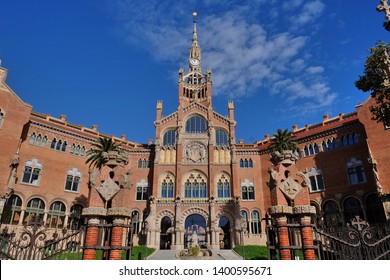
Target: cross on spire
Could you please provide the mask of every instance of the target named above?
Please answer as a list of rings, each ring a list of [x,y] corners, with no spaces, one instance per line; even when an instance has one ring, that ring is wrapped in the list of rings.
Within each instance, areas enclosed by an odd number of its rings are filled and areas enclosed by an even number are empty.
[[[388,3],[388,0],[381,0],[381,5],[378,5],[377,7],[377,11],[380,12],[384,11],[385,12],[385,16],[386,20],[383,24],[386,30],[390,31],[390,7]]]

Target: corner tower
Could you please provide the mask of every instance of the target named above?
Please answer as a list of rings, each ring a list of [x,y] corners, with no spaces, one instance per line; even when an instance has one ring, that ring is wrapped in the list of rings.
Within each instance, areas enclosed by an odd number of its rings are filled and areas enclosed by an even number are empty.
[[[185,107],[190,103],[195,101],[207,107],[211,107],[211,93],[212,89],[211,74],[211,70],[207,70],[207,73],[202,73],[202,67],[201,69],[202,62],[201,49],[199,45],[197,32],[196,25],[196,20],[197,14],[195,11],[193,14],[193,31],[192,42],[191,46],[189,50],[189,56],[188,61],[189,65],[189,69],[187,73],[184,73],[184,69],[182,67],[179,71],[179,107]]]

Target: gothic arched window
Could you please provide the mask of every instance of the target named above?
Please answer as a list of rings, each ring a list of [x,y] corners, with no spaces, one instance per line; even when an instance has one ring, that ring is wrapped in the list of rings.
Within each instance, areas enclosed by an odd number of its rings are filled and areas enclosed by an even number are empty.
[[[65,204],[59,201],[56,201],[51,204],[47,219],[46,224],[49,228],[61,228],[64,226],[65,216],[65,211],[66,209]]]
[[[217,194],[219,198],[224,198],[231,197],[230,190],[230,184],[228,179],[223,173],[217,181]]]
[[[353,218],[354,220],[355,216],[358,216],[363,220],[365,219],[361,205],[360,201],[356,198],[354,197],[350,197],[346,199],[345,200],[343,204],[344,210],[344,218],[346,223],[350,223]]]
[[[216,141],[216,145],[219,146],[228,146],[229,144],[229,139],[228,134],[225,130],[221,129],[216,129],[215,131]]]
[[[191,173],[188,178],[185,182],[184,187],[185,197],[188,198],[203,198],[207,197],[207,185],[206,181],[207,181],[205,176],[199,173]]]
[[[331,200],[327,200],[323,205],[323,213],[324,223],[327,228],[337,227],[342,225],[342,221],[339,208],[335,201]]]
[[[42,167],[43,167],[41,163],[39,163],[37,159],[31,159],[33,160],[28,160],[25,165],[25,166],[22,179],[22,183],[29,184],[37,186],[39,183],[41,175]]]
[[[163,138],[163,146],[173,146],[175,145],[176,131],[174,130],[169,130],[165,132]]]
[[[39,198],[33,198],[28,202],[24,218],[24,224],[28,224],[34,218],[38,218],[43,219],[44,214],[45,204],[43,200]]]
[[[70,212],[69,228],[72,230],[75,230],[80,229],[80,228],[82,224],[82,215],[81,217],[83,206],[79,204],[76,204],[71,207]]]
[[[321,191],[325,189],[322,172],[319,168],[318,170],[314,165],[310,171],[309,169],[308,175],[311,183],[310,188],[310,192],[312,192]]]
[[[241,196],[242,200],[254,200],[255,198],[254,187],[254,183],[250,181],[247,179],[246,178],[244,182],[241,182]]]
[[[66,178],[65,189],[67,191],[77,192],[79,191],[79,187],[82,175],[81,172],[79,172],[77,168],[73,168],[69,170],[68,169]]]
[[[261,221],[259,212],[256,210],[255,210],[251,212],[251,230],[252,234],[260,234],[261,232]]]
[[[241,210],[240,213],[240,214],[242,218],[244,226],[245,224],[244,229],[246,231],[248,231],[249,227],[249,223],[248,216],[247,212],[245,210]]]
[[[360,160],[355,159],[357,158],[352,158],[347,164],[347,168],[349,181],[351,185],[358,184],[366,182],[366,177],[364,169],[363,162]]]
[[[6,224],[11,224],[16,225],[19,223],[21,212],[22,201],[20,197],[16,195],[11,195],[11,197],[9,198],[5,207],[3,216],[4,218],[3,223]]]
[[[161,197],[166,198],[173,198],[174,194],[174,184],[173,179],[170,175],[166,175],[163,180],[161,184]]]
[[[202,117],[199,115],[195,115],[188,119],[186,123],[186,132],[189,133],[205,133],[207,129],[207,127],[206,120]]]

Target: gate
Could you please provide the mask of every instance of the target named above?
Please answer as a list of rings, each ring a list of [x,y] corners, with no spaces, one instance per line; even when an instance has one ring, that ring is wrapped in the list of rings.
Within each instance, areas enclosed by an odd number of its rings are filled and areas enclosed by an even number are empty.
[[[26,225],[25,224],[21,230],[10,231],[6,226],[0,234],[0,259],[23,260],[67,259],[76,260],[82,258],[82,246],[85,235],[85,229],[83,226],[78,230],[72,230],[64,229],[60,231],[49,229],[43,226],[44,224],[40,218],[34,218],[31,222]]]
[[[390,224],[379,224],[371,226],[367,223],[356,216],[347,227],[332,228],[314,227],[314,239],[317,246],[317,254],[320,259],[329,260],[390,260]]]
[[[323,260],[390,260],[390,223],[380,224],[370,226],[357,215],[347,227],[341,227],[327,228],[322,225],[312,225],[313,229],[313,234],[314,248],[316,252],[316,259]],[[292,259],[298,259],[303,258],[303,249],[300,231],[301,225],[290,221],[287,225],[289,236],[290,245],[288,248],[284,247],[283,249],[290,249]],[[278,243],[277,234],[277,225],[269,223],[267,225],[267,244],[269,252],[269,259],[278,259],[278,250],[281,249]]]
[[[21,260],[83,260],[83,251],[86,249],[91,249],[96,251],[96,255],[95,259],[109,259],[110,252],[113,250],[120,250],[122,259],[131,259],[133,243],[133,232],[134,222],[127,225],[121,225],[122,231],[122,244],[114,247],[110,246],[113,226],[112,224],[107,224],[91,225],[98,228],[98,240],[97,245],[85,247],[85,237],[88,226],[83,226],[77,230],[70,230],[66,229],[58,230],[50,229],[44,226],[43,220],[39,218],[34,218],[31,222],[21,228],[17,228],[10,230],[6,225],[0,234],[0,259]]]

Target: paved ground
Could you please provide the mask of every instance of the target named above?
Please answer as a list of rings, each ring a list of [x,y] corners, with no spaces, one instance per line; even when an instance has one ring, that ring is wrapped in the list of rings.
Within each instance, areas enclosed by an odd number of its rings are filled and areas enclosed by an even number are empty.
[[[146,259],[150,260],[177,260],[176,254],[176,250],[156,250],[156,251]],[[214,250],[213,253],[212,259],[215,260],[240,260],[243,258],[234,252],[231,250]]]

